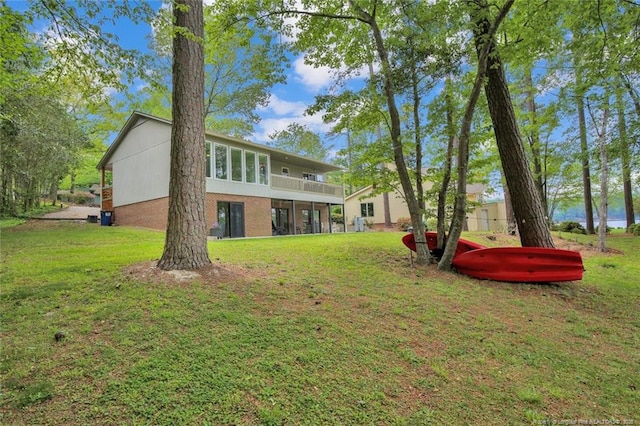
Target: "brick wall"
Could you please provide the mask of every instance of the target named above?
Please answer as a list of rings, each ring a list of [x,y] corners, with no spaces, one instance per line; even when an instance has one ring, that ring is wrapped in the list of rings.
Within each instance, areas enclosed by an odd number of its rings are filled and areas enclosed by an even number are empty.
[[[271,217],[271,200],[267,198],[207,193],[205,200],[205,210],[207,225],[207,232],[211,224],[217,221],[217,201],[244,203],[245,233],[246,237],[259,236],[272,236]],[[147,201],[124,206],[116,207],[112,218],[114,225],[135,226],[165,230],[167,225],[168,207],[168,198],[164,198]]]
[[[137,226],[142,227],[164,230],[166,229],[168,212],[168,197],[123,206],[115,207],[112,220],[115,225]]]
[[[271,218],[271,198],[252,197],[214,193],[207,193],[205,200],[205,207],[207,222],[208,226],[217,221],[217,202],[232,202],[243,203],[244,207],[245,231],[245,236],[249,237],[258,236],[268,236],[272,235]]]

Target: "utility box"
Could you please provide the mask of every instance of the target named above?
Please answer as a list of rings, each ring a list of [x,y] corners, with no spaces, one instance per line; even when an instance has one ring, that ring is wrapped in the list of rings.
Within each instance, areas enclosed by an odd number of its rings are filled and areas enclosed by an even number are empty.
[[[354,221],[355,231],[358,232],[364,232],[365,230],[365,222],[363,217],[356,217]]]

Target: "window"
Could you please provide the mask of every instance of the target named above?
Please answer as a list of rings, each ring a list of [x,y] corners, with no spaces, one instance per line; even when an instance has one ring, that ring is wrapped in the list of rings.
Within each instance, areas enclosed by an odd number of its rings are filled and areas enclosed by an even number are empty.
[[[374,215],[374,207],[373,203],[361,203],[361,216],[364,217],[373,217]]]
[[[243,178],[242,163],[242,150],[235,148],[231,148],[231,177],[232,181],[242,182]]]
[[[211,160],[211,142],[206,142],[205,147],[206,145],[206,175],[207,179],[212,177]]]
[[[282,167],[282,175],[284,176],[288,176],[290,175],[289,168],[287,167]]]
[[[227,165],[228,148],[227,146],[215,144],[215,176],[217,179],[228,180],[228,163]]]
[[[268,185],[269,183],[268,176],[269,172],[268,157],[266,154],[260,154],[258,155],[259,165],[259,183],[264,185]]]
[[[253,152],[245,151],[245,181],[248,183],[256,183],[256,154]]]
[[[305,173],[307,172],[303,173],[303,179],[313,181],[317,181],[317,177],[316,174],[310,173]]]

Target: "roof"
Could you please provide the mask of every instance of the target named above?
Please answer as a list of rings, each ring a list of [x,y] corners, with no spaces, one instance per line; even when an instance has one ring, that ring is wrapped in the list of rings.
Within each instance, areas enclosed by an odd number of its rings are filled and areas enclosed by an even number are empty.
[[[255,149],[269,152],[272,159],[286,164],[297,165],[309,168],[319,172],[325,172],[342,170],[341,168],[325,162],[308,158],[264,145],[233,137],[205,130],[205,136]],[[119,133],[98,164],[96,169],[101,169],[106,168],[109,164],[110,158],[117,149],[131,129],[145,121],[152,120],[172,126],[172,121],[137,111],[134,111],[128,119]]]

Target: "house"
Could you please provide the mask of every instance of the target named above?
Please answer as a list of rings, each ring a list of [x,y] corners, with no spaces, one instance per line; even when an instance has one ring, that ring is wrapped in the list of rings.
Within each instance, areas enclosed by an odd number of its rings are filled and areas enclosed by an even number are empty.
[[[484,230],[491,231],[506,230],[506,213],[503,201],[499,202],[484,203],[483,196],[485,189],[484,185],[470,184],[467,188],[467,202],[481,203],[467,214],[466,229],[470,231]],[[353,193],[345,198],[345,221],[348,222],[359,216],[373,223],[374,228],[383,228],[385,223],[384,201],[382,193],[372,196],[374,190],[373,186],[368,186]],[[403,197],[399,191],[389,192],[389,214],[392,224],[396,224],[399,218],[410,218],[409,211]],[[424,182],[423,186],[426,192],[434,185],[430,182]],[[435,210],[435,206],[427,206],[431,208]]]
[[[225,237],[265,236],[279,234],[334,232],[341,229],[331,223],[331,206],[344,204],[344,187],[324,182],[325,173],[340,169],[335,166],[240,139],[206,131],[206,184],[205,209],[208,227],[217,222],[223,228]],[[112,212],[112,222],[119,225],[138,226],[166,230],[168,211],[171,128],[171,121],[134,111],[97,166],[102,173],[102,210]]]

